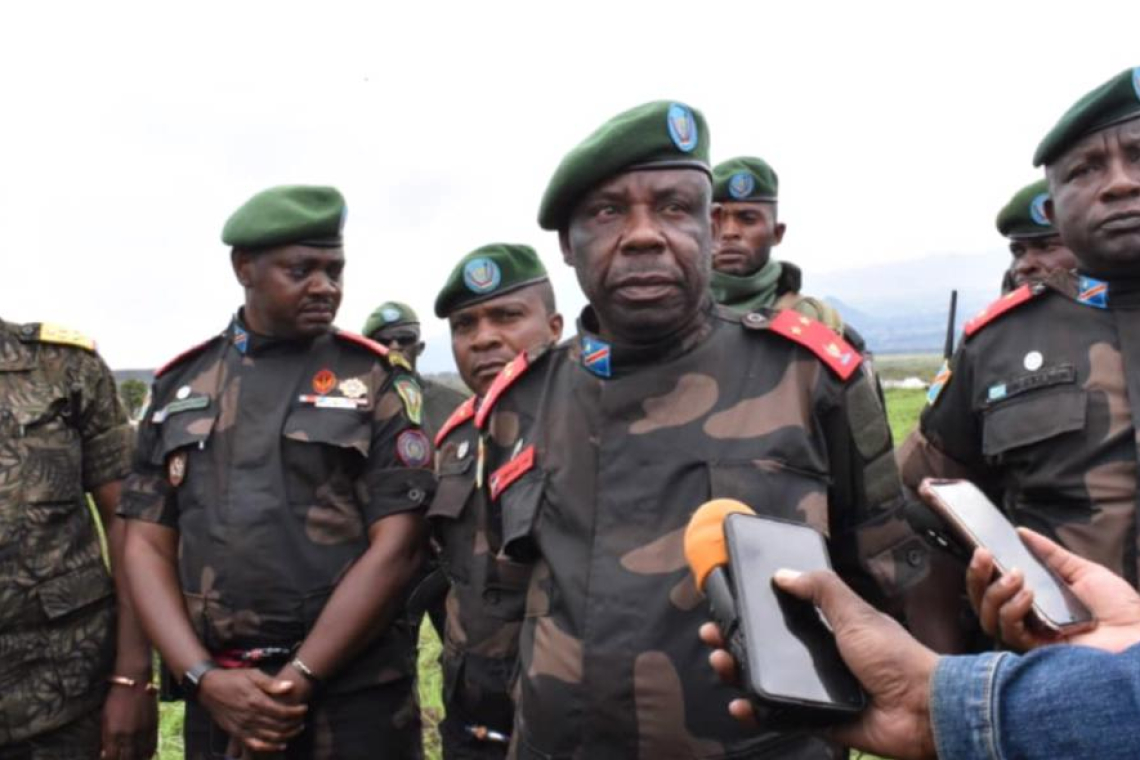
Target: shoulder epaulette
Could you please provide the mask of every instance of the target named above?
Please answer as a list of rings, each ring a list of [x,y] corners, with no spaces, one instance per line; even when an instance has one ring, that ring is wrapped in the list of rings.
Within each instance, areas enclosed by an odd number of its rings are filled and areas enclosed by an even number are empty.
[[[210,338],[185,350],[158,368],[154,374],[155,379],[160,377],[171,369],[188,359],[200,353],[221,336],[219,335]]]
[[[481,430],[494,405],[504,392],[521,376],[525,373],[532,361],[529,350],[519,354],[500,371],[485,395],[475,417],[475,426]]]
[[[435,438],[434,443],[436,447],[440,446],[449,433],[475,416],[475,410],[477,399],[475,396],[471,396],[456,408],[439,430]]]
[[[965,323],[964,329],[965,337],[970,338],[988,324],[1004,314],[1029,301],[1045,290],[1044,289],[1025,284],[1001,297]]]
[[[785,310],[780,312],[768,322],[768,329],[803,346],[813,353],[830,369],[843,380],[849,379],[862,363],[862,356],[847,342],[824,324],[792,310]],[[751,314],[746,314],[743,321],[749,327],[751,321],[756,321]],[[763,321],[767,321],[762,315],[755,313]]]
[[[36,338],[39,342],[60,345],[79,347],[91,352],[95,352],[95,341],[75,330],[58,325],[49,323],[41,323]]]
[[[404,356],[397,351],[392,351],[382,344],[362,335],[338,329],[334,334],[352,343],[366,348],[386,360],[389,365],[402,368],[409,372],[413,371],[412,366]]]

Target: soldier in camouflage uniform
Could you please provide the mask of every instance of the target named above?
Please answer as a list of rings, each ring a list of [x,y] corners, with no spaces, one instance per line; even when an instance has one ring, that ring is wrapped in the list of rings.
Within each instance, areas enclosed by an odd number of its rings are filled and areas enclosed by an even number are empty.
[[[422,510],[433,487],[430,443],[415,423],[419,391],[411,375],[389,362],[383,346],[331,326],[341,299],[343,197],[333,188],[287,186],[258,193],[228,220],[222,240],[233,247],[234,272],[245,289],[245,305],[224,332],[159,369],[121,509],[130,520],[127,551],[133,591],[148,632],[187,693],[186,757],[219,758],[246,750],[284,751],[287,758],[419,758],[419,710],[412,691],[415,662],[411,629],[398,613],[405,586],[422,559]]]
[[[0,653],[0,758],[15,760],[87,759],[151,757],[156,745],[157,707],[150,683],[150,651],[125,593],[116,607],[115,585],[103,560],[96,526],[84,493],[92,493],[107,532],[116,582],[125,589],[122,570],[122,525],[115,515],[122,480],[129,472],[132,435],[110,371],[95,352],[93,343],[77,333],[47,324],[16,325],[0,320]]]
[[[1137,423],[1140,407],[1140,214],[1140,68],[1122,73],[1081,100],[1064,117],[1038,148],[1034,163],[1046,166],[1050,198],[1044,209],[1079,262],[1078,272],[1055,271],[1041,283],[1021,285],[967,323],[960,348],[934,379],[920,425],[898,452],[902,477],[913,488],[926,476],[967,478],[980,485],[1014,522],[1051,536],[1070,549],[1117,572],[1136,586],[1140,575],[1138,550]],[[959,564],[957,592],[963,591]]]
[[[475,488],[477,437],[474,422],[479,402],[474,399],[460,407],[437,434],[439,488],[427,515],[451,586],[447,599],[447,617],[442,658],[446,719],[439,725],[445,760],[500,760],[505,757],[514,712],[509,688],[517,660],[518,637],[531,565],[512,562],[500,554],[502,540],[498,515],[490,509],[483,489]],[[499,371],[524,350],[557,342],[563,327],[546,271],[534,250],[524,245],[492,244],[473,251],[458,262],[436,301],[436,315],[449,321],[454,359],[464,382],[480,397],[485,394]]]
[[[793,309],[823,323],[836,332],[843,332],[844,323],[839,313],[821,300],[800,294],[802,272],[798,266],[771,258],[771,248],[781,243],[787,226],[778,220],[778,175],[765,160],[754,157],[736,157],[713,167],[713,200],[722,206],[720,227],[713,250],[710,285],[715,301],[742,313],[762,308]]]
[[[417,360],[426,347],[421,338],[420,322],[416,313],[410,306],[399,302],[389,301],[377,307],[367,319],[361,333],[399,354],[407,360],[413,373],[417,370]],[[444,384],[423,377],[416,373],[416,379],[423,392],[423,411],[422,428],[429,438],[433,438],[455,409],[467,399],[466,395]]]
[[[1002,282],[1002,294],[1006,293],[1024,284],[1041,281],[1056,270],[1071,270],[1077,268],[1077,261],[1073,254],[1066,246],[1046,215],[1045,206],[1048,196],[1047,180],[1041,179],[1019,190],[999,213],[996,220],[996,226],[1000,234],[1009,240],[1009,249],[1013,259]]]
[[[501,512],[503,553],[514,561],[535,563],[521,632],[519,702],[513,741],[519,759],[832,758],[844,755],[838,746],[766,723],[758,734],[742,729],[724,710],[736,692],[718,683],[696,631],[709,616],[683,556],[683,532],[692,513],[710,497],[740,498],[758,511],[808,524],[827,535],[835,567],[866,595],[880,602],[924,573],[926,550],[900,517],[902,501],[885,413],[854,349],[827,327],[795,312],[763,309],[743,315],[712,305],[707,280],[718,211],[712,206],[707,127],[700,113],[680,103],[655,102],[627,111],[603,126],[564,159],[547,188],[538,221],[558,234],[566,262],[573,266],[590,304],[580,319],[578,337],[552,350],[530,350],[504,368],[474,416],[479,437],[475,480],[484,480],[492,513]]]

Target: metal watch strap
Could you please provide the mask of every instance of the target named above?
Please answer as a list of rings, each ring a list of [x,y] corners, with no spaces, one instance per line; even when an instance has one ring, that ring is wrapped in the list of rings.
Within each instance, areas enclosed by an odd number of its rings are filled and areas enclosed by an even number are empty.
[[[206,659],[194,665],[185,672],[181,681],[181,686],[187,699],[197,700],[200,684],[203,677],[209,672],[221,668],[218,664],[211,659]]]

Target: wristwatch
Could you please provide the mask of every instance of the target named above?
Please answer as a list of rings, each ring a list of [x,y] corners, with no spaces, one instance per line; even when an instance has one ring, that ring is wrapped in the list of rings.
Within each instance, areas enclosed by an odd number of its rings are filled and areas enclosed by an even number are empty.
[[[181,686],[185,696],[189,700],[197,700],[200,684],[204,676],[209,672],[221,668],[218,664],[209,658],[194,665],[185,672],[181,681]]]

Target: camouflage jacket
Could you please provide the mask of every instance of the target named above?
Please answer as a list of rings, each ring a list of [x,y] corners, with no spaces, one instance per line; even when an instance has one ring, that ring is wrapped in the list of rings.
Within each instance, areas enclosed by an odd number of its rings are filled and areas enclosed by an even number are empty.
[[[0,746],[53,730],[98,707],[106,692],[105,680],[113,666],[115,619],[113,585],[102,558],[96,526],[83,492],[125,477],[130,467],[131,432],[111,373],[84,338],[48,325],[0,323],[0,654]]]
[[[417,426],[422,413],[422,394],[412,378],[381,360],[384,348],[356,335],[334,332],[304,342],[271,339],[248,333],[236,319],[223,334],[188,352],[157,374],[150,408],[141,426],[134,470],[127,483],[120,510],[125,517],[161,524],[180,531],[179,576],[191,623],[206,648],[214,652],[226,649],[297,645],[306,637],[343,573],[369,546],[367,526],[391,514],[423,508],[433,487],[430,443]],[[414,642],[409,625],[400,617],[326,686],[333,692],[394,680],[414,673]]]
[[[500,554],[502,543],[500,514],[482,488],[476,488],[478,437],[474,422],[476,399],[472,398],[458,409],[436,438],[438,489],[428,513],[441,562],[451,584],[447,599],[447,618],[442,659],[446,713],[465,723],[487,726],[500,733],[511,733],[514,713],[510,689],[518,654],[518,639],[531,565],[513,562]]]
[[[653,758],[834,757],[838,750],[810,737],[742,727],[727,715],[726,704],[737,693],[717,682],[696,629],[710,617],[683,556],[683,532],[692,513],[709,498],[737,498],[763,513],[809,524],[828,535],[834,566],[864,594],[876,600],[925,572],[926,552],[900,515],[902,499],[883,407],[859,365],[858,353],[822,325],[790,311],[738,314],[717,307],[687,336],[655,346],[634,348],[608,344],[589,331],[543,355],[521,355],[497,378],[475,420],[485,437],[487,495],[502,511],[504,552],[517,560],[535,559],[520,642],[520,687],[515,739],[519,758]],[[592,313],[587,309],[581,325],[591,327]]]
[[[899,451],[901,474],[907,486],[916,487],[925,476],[968,478],[978,484],[1016,522],[1049,535],[1079,554],[1104,564],[1136,585],[1140,571],[1137,544],[1137,415],[1140,411],[1140,289],[1134,284],[1104,283],[1067,272],[1057,272],[1042,284],[1016,288],[966,325],[966,335],[950,363],[936,377],[920,425]]]

